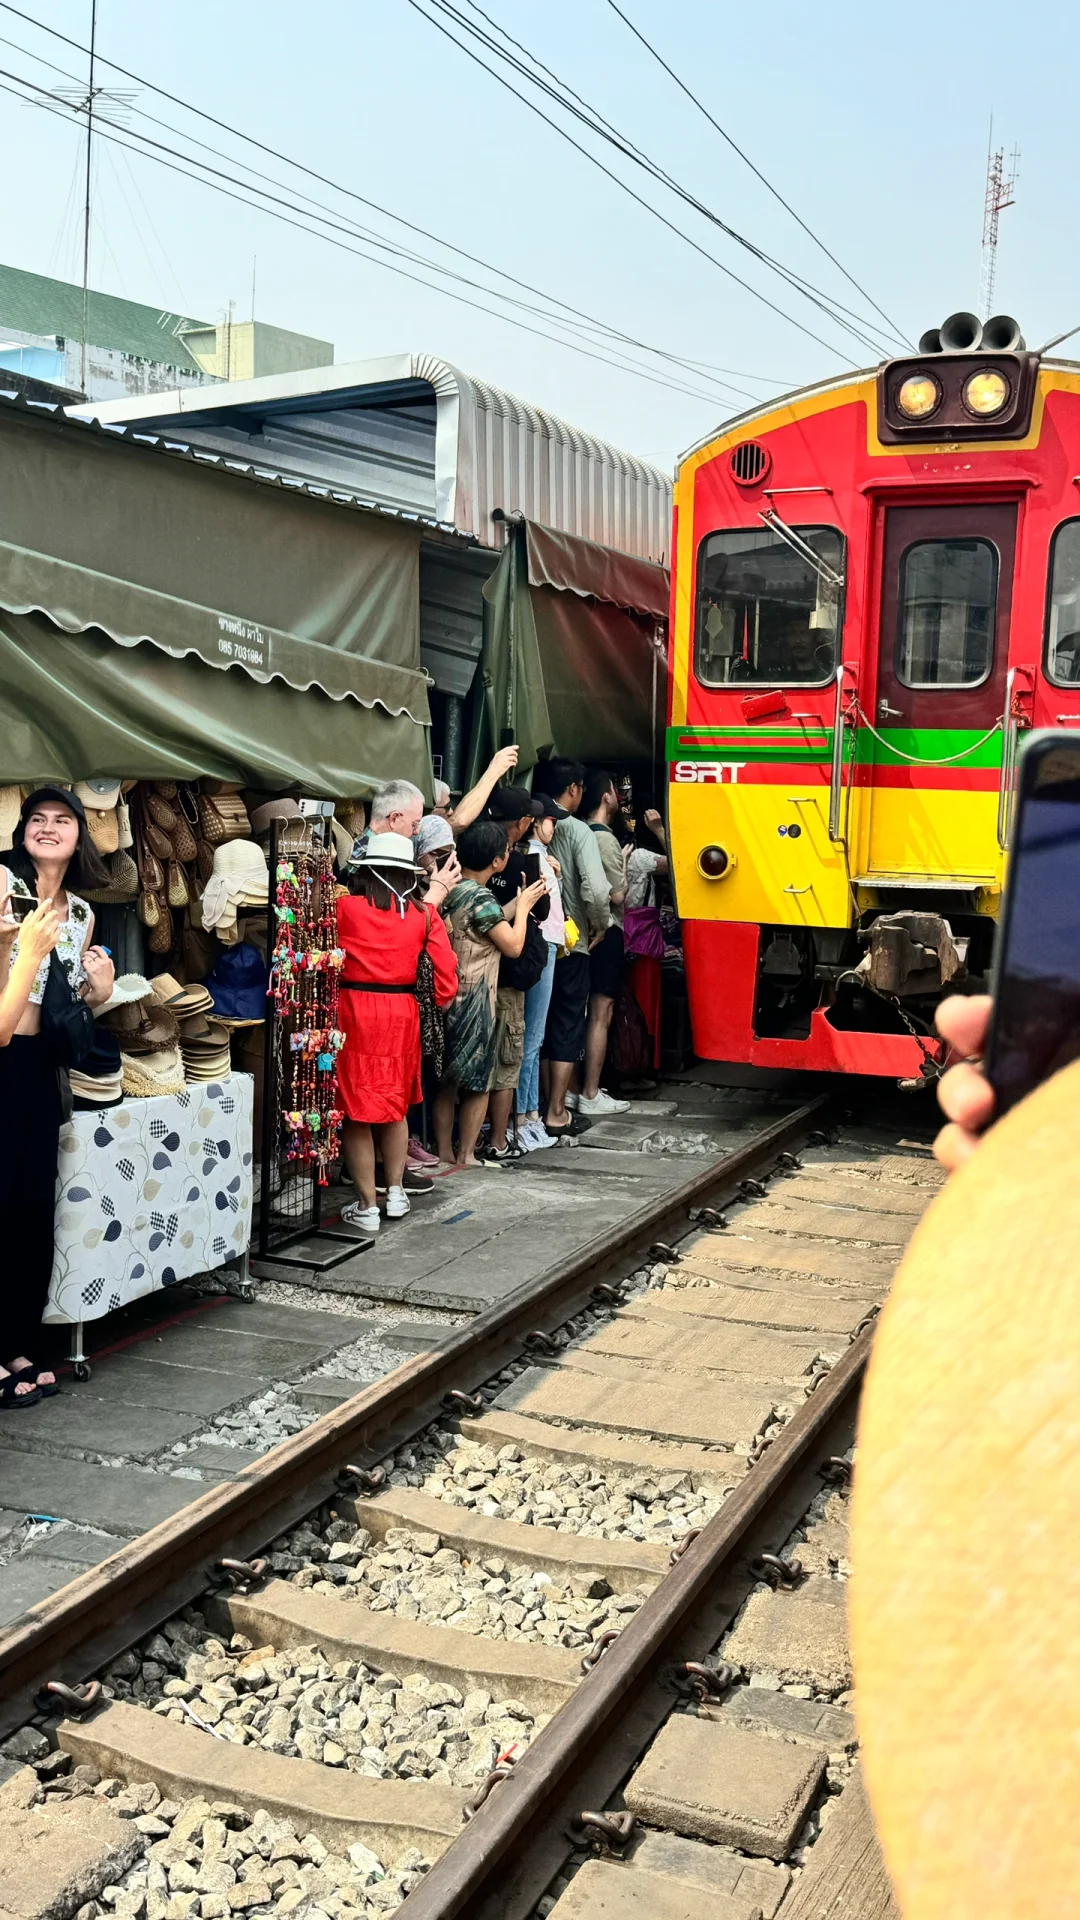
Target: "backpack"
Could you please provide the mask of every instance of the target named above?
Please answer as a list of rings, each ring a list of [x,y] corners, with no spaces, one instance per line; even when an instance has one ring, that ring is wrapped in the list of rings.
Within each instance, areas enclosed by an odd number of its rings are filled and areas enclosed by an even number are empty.
[[[538,983],[544,972],[548,961],[549,943],[531,915],[527,916],[525,941],[520,953],[516,958],[501,957],[499,972],[499,985],[526,992]]]
[[[617,1000],[612,1021],[609,1057],[616,1071],[623,1075],[652,1074],[654,1054],[653,1042],[648,1030],[640,1005],[628,986],[624,985]]]

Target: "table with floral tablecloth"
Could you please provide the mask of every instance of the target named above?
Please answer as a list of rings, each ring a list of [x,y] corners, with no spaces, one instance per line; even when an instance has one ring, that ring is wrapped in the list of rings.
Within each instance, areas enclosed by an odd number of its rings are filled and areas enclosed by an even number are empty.
[[[187,1086],[180,1094],[126,1100],[116,1107],[73,1115],[60,1133],[54,1266],[45,1322],[78,1324],[98,1318],[150,1292],[246,1257],[251,1235],[253,1078],[235,1073],[226,1082]]]

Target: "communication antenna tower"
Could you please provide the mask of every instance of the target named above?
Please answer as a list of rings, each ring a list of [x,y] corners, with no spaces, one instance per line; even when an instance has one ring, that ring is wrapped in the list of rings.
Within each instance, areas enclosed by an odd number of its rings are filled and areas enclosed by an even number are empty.
[[[994,297],[1000,217],[1002,211],[1014,203],[1016,186],[1019,175],[1019,149],[1014,146],[1006,175],[1004,148],[993,149],[993,120],[991,116],[989,137],[982,242],[980,290],[980,316],[984,321],[991,316]]]

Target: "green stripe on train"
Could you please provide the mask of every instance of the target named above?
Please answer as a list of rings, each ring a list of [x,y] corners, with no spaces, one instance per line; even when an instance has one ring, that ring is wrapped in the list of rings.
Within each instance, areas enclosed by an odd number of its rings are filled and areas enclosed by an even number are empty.
[[[764,724],[757,728],[689,726],[667,728],[667,759],[673,761],[816,764],[832,759],[832,728],[770,727]],[[867,728],[858,728],[852,757],[858,765],[902,766],[909,764],[926,767],[996,769],[1001,765],[1002,738],[1000,728],[984,738],[985,729],[884,729],[880,741]]]

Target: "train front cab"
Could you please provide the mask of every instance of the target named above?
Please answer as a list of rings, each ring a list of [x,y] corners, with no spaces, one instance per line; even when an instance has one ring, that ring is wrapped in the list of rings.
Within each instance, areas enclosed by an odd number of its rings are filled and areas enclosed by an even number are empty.
[[[685,461],[677,480],[669,735],[669,823],[695,1049],[703,1058],[924,1079],[941,1053],[933,1036],[933,1009],[951,981],[972,991],[987,981],[1003,882],[1016,748],[1028,725],[1080,725],[1080,369],[1045,363],[1022,351],[991,356],[974,352],[884,366],[877,374],[815,390],[739,424]],[[904,381],[926,377],[936,386],[950,440],[930,445],[895,405]],[[963,417],[973,376],[988,371],[1005,379],[1016,403],[1008,429]]]

